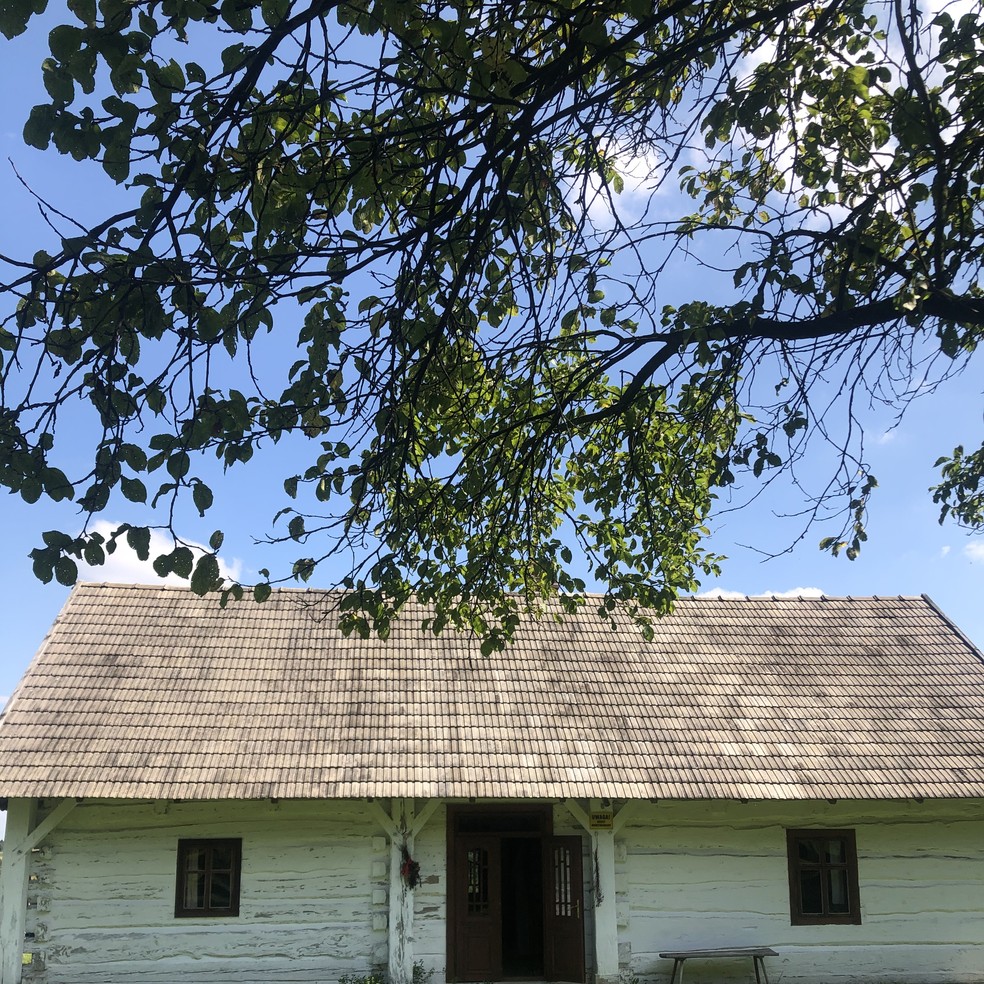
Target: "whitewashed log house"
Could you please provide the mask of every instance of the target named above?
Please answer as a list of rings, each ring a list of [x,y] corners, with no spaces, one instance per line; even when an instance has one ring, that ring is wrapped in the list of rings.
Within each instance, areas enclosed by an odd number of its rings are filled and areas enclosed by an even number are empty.
[[[928,598],[684,600],[646,642],[626,617],[612,631],[592,612],[524,625],[509,651],[483,659],[474,640],[449,632],[436,637],[420,628],[425,612],[411,605],[387,641],[341,637],[334,618],[337,595],[279,590],[265,603],[217,604],[172,587],[85,585],[75,588],[0,720],[0,795],[8,815],[0,888],[1,984],[254,984],[331,981],[376,970],[403,984],[422,971],[440,981],[668,981],[674,964],[660,953],[698,948],[772,947],[766,966],[773,982],[984,983],[984,660]],[[751,963],[737,956],[686,963],[687,982],[749,980]]]

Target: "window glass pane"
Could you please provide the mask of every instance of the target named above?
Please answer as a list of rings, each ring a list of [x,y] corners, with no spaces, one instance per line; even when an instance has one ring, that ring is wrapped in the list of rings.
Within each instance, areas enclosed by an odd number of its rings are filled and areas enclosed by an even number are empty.
[[[829,912],[839,914],[850,912],[848,890],[847,873],[846,869],[829,869],[827,873],[828,877]]]
[[[205,849],[191,849],[187,851],[185,863],[185,870],[189,872],[198,871],[204,871],[206,866],[205,859],[206,853]]]
[[[542,825],[542,813],[511,812],[501,813],[484,813],[477,814],[465,813],[458,816],[456,821],[457,831],[464,832],[484,833],[491,832],[539,832]]]
[[[184,909],[204,909],[205,905],[205,882],[204,875],[198,872],[189,872],[185,878],[184,905]]]
[[[797,842],[800,861],[811,863],[820,863],[820,841],[812,839],[801,839]]]
[[[826,842],[826,859],[828,863],[841,864],[846,863],[846,859],[845,842],[841,839],[831,839]]]
[[[801,909],[803,914],[823,914],[823,909],[821,882],[821,871],[814,869],[803,869],[799,873],[800,887]]]
[[[570,850],[564,847],[557,847],[554,851],[553,863],[554,869],[555,915],[568,917],[575,915],[572,879],[572,859]]]
[[[213,869],[226,870],[231,870],[233,865],[233,848],[230,846],[223,845],[212,848],[212,865]]]
[[[489,865],[489,853],[486,849],[476,848],[467,851],[467,909],[470,914],[488,914],[490,904]]]
[[[213,872],[211,883],[211,889],[209,903],[210,908],[230,908],[232,895],[231,888],[231,875],[228,873],[217,873]]]

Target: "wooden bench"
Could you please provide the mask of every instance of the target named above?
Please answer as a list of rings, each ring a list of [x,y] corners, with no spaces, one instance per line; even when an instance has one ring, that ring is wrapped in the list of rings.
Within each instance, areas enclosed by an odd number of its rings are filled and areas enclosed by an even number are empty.
[[[684,962],[689,959],[730,959],[744,957],[751,957],[757,984],[769,984],[763,957],[778,955],[777,951],[768,947],[732,947],[728,948],[696,949],[660,952],[659,957],[667,959],[674,959],[674,964],[670,984],[682,984]]]

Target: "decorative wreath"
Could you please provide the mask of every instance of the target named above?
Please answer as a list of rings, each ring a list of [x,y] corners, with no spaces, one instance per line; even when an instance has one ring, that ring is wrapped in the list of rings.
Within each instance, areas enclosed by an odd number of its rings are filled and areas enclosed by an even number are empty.
[[[420,864],[412,858],[405,844],[401,849],[402,855],[402,861],[400,871],[403,878],[408,888],[413,889],[420,883]]]

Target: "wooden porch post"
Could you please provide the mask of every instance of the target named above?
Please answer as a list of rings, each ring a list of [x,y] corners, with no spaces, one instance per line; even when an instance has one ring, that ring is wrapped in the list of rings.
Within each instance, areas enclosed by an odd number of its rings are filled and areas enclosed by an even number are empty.
[[[389,984],[410,984],[414,957],[413,948],[414,897],[401,874],[403,846],[412,856],[414,841],[414,800],[410,798],[394,798],[392,805],[392,819],[394,827],[390,837],[389,945]]]
[[[566,800],[565,805],[572,815],[591,836],[593,881],[594,887],[594,930],[596,979],[600,984],[618,980],[619,971],[618,935],[615,870],[615,835],[626,822],[633,808],[631,801],[625,803],[614,815],[612,829],[592,829],[587,811],[574,800]],[[593,812],[601,809],[601,800],[591,800],[589,809]]]
[[[35,799],[15,798],[8,802],[3,864],[0,868],[0,984],[17,984],[21,982],[30,862],[30,846],[25,850],[23,845],[28,844],[36,813]]]
[[[595,941],[596,973],[598,981],[612,981],[617,979],[619,970],[615,872],[615,829],[600,829],[592,831],[593,847],[597,897],[595,901]],[[592,802],[592,810],[600,809],[602,804]]]
[[[390,841],[388,940],[388,972],[390,984],[411,984],[414,964],[414,894],[402,878],[403,846],[413,857],[415,837],[437,809],[438,801],[434,799],[426,801],[419,814],[415,813],[415,800],[411,798],[393,798],[389,814],[375,800],[370,804],[371,809]]]

